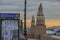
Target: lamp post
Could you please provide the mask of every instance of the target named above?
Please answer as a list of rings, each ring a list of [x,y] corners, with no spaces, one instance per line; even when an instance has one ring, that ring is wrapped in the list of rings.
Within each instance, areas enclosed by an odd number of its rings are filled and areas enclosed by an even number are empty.
[[[27,38],[27,34],[26,25],[26,0],[25,1],[24,5],[25,3],[24,7],[25,5],[24,12],[24,34],[25,38]]]

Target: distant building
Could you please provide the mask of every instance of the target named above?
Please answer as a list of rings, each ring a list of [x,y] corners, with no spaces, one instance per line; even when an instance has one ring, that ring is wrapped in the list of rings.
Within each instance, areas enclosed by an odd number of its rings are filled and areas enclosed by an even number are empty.
[[[56,26],[48,28],[47,27],[46,34],[51,36],[52,35],[60,36],[60,26]]]

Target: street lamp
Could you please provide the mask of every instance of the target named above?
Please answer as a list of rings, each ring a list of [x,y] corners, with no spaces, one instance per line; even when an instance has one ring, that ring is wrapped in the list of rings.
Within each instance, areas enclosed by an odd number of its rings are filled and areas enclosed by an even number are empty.
[[[27,38],[27,34],[26,23],[26,0],[25,1],[24,5],[25,3],[24,13],[24,34],[25,38]]]

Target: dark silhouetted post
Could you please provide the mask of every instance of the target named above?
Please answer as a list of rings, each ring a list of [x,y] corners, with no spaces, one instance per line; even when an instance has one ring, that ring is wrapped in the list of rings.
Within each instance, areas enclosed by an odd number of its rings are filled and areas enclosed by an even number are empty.
[[[26,0],[25,0],[25,4],[24,2],[25,6],[24,11],[24,33],[25,39],[26,37],[27,38],[27,34],[26,23]],[[27,40],[27,39],[26,39],[26,40]]]

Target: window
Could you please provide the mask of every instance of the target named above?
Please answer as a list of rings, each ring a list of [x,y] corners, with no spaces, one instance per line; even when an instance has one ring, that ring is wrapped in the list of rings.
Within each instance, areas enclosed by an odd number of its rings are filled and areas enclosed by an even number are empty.
[[[45,24],[42,24],[38,23],[37,26],[40,26]]]
[[[39,40],[41,37],[41,35],[39,35]]]
[[[6,30],[5,34],[8,35],[7,31]]]
[[[5,38],[5,40],[8,40],[8,38]]]
[[[34,34],[31,34],[31,37],[34,38]]]
[[[2,40],[4,40],[4,37],[2,37]]]

